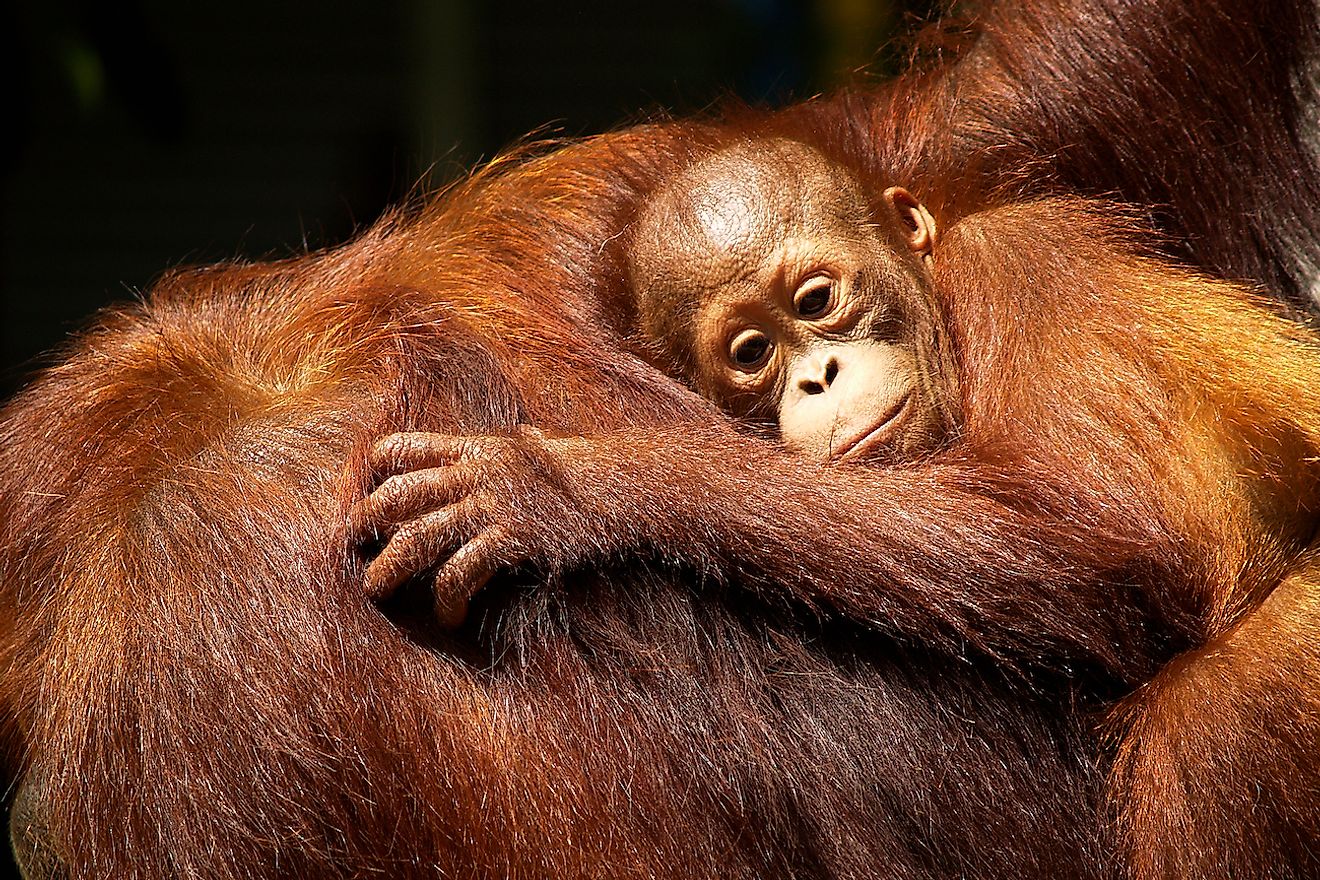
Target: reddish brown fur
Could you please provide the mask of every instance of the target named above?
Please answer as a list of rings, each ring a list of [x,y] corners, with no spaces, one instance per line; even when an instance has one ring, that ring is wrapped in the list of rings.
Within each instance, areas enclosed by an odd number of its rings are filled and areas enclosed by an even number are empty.
[[[345,248],[280,264],[212,268],[166,278],[145,305],[108,314],[0,417],[0,711],[7,772],[26,777],[51,845],[73,877],[410,876],[803,877],[1305,875],[1311,867],[1291,858],[1315,839],[1309,698],[1280,677],[1315,665],[1304,567],[1256,608],[1280,565],[1233,541],[1209,554],[1211,540],[1234,532],[1236,503],[1189,473],[1114,472],[1139,519],[1088,520],[1092,490],[1116,485],[1038,463],[1071,496],[1030,499],[1008,539],[983,530],[983,509],[930,509],[942,471],[890,474],[897,543],[872,547],[884,570],[822,619],[783,597],[847,562],[836,556],[777,580],[736,573],[728,590],[692,590],[697,572],[637,563],[494,585],[468,628],[452,636],[400,629],[357,594],[359,571],[342,549],[343,513],[363,488],[353,468],[370,440],[396,429],[489,434],[525,421],[560,435],[633,430],[650,439],[617,454],[621,463],[662,455],[665,431],[706,451],[714,414],[619,347],[630,318],[611,241],[648,190],[714,134],[674,124],[632,130],[489,173],[411,218],[392,220]],[[1022,2],[997,8],[960,65],[788,111],[755,129],[808,135],[845,154],[865,179],[903,180],[950,217],[1034,187],[1108,191],[1166,203],[1156,219],[1200,265],[1297,290],[1314,248],[1315,175],[1299,149],[1289,81],[1309,40],[1310,3],[1198,4],[1190,22],[1176,3]],[[1089,279],[1100,265],[1158,269],[1134,310],[1175,321],[1160,340],[1169,358],[1223,353],[1201,379],[1221,385],[1238,413],[1277,413],[1306,372],[1285,352],[1238,381],[1236,351],[1310,346],[1257,303],[1235,308],[1216,334],[1155,300],[1239,302],[1237,290],[1179,276],[1104,247],[1103,221],[1071,208],[1055,246]],[[1160,577],[1210,584],[1250,559],[1249,588],[1219,608],[1210,585],[1188,608],[1111,604],[1087,574],[1136,548],[1169,548]],[[1124,703],[1113,791],[1123,865],[1110,861],[1097,813],[1103,753],[1087,731],[1114,684],[1105,663],[1138,681],[1177,644],[1203,644]],[[1289,718],[1267,728],[1211,727],[1206,747],[1165,764],[1194,713]],[[960,611],[935,627],[920,606],[875,608],[889,581],[918,584]],[[964,495],[999,510],[1004,472],[1023,452],[1005,448],[999,461],[984,453]],[[1010,661],[1064,657],[1049,678],[1022,677],[963,647],[963,635]],[[692,502],[707,476],[697,469],[681,495],[626,499],[631,508]],[[1266,441],[1314,424],[1306,414],[1261,423]],[[1050,580],[1075,586],[1050,610],[1028,589]],[[1142,429],[1127,452],[1140,464],[1147,445],[1178,439]],[[1196,773],[1219,755],[1251,747],[1226,773]],[[980,601],[985,586],[1019,586],[1004,608]],[[1229,680],[1208,705],[1194,683],[1219,672]],[[1169,111],[1153,125],[1130,125],[1129,108]],[[1183,498],[1196,528],[1168,529]],[[1269,810],[1243,807],[1260,777]],[[1063,270],[1017,289],[1058,290]],[[961,570],[969,555],[985,561],[986,582]],[[1014,628],[1043,613],[1061,629]],[[757,459],[769,478],[782,459]],[[732,539],[772,540],[754,528]]]

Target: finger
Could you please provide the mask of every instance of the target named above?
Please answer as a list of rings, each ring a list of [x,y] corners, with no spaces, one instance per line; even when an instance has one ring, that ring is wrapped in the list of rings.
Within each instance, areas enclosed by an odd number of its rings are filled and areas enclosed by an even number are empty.
[[[352,506],[348,515],[347,530],[350,546],[359,546],[391,537],[402,523],[416,519],[428,513],[453,504],[471,494],[476,486],[476,470],[472,462],[461,462],[451,465],[408,472],[390,477],[369,495]]]
[[[495,551],[503,542],[500,533],[492,529],[465,543],[438,570],[434,579],[433,590],[436,619],[444,626],[455,628],[466,618],[470,601],[494,576],[502,565]]]
[[[364,576],[364,590],[372,599],[380,599],[390,596],[406,581],[424,571],[432,568],[452,554],[461,539],[460,525],[468,516],[462,505],[453,505],[410,521],[400,526],[381,552],[368,566]]]
[[[475,438],[424,432],[404,432],[390,435],[374,443],[368,451],[367,460],[373,483],[382,481],[391,476],[413,470],[443,466],[470,455]]]
[[[469,612],[470,600],[467,596],[457,595],[442,598],[439,594],[435,594],[433,609],[433,615],[436,622],[442,629],[449,630],[457,629],[467,619]]]

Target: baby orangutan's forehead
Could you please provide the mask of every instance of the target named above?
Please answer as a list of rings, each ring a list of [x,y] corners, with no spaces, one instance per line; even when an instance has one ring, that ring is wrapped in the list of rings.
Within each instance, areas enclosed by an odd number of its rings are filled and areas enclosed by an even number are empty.
[[[662,200],[668,202],[670,244],[675,250],[674,257],[690,267],[706,269],[705,277],[715,283],[731,280],[764,263],[786,240],[842,230],[853,233],[867,222],[867,207],[859,186],[845,169],[825,159],[819,152],[796,142],[776,140],[738,146],[721,152],[693,166],[670,187]]]
[[[766,197],[768,193],[744,180],[736,180],[720,177],[691,195],[687,213],[691,219],[690,224],[689,246],[698,246],[717,252],[748,256],[779,236],[792,224],[794,218]]]

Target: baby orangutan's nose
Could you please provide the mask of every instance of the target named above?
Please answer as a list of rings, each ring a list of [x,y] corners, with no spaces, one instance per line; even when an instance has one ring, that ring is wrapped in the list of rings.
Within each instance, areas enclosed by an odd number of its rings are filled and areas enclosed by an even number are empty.
[[[833,353],[823,358],[813,355],[811,360],[805,364],[797,383],[800,390],[809,395],[816,395],[824,393],[836,379],[840,368],[839,360]]]

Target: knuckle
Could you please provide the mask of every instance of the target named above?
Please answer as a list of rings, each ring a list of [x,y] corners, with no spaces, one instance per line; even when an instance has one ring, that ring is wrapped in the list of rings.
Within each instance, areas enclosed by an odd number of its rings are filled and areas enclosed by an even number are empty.
[[[406,469],[404,447],[403,441],[398,439],[400,435],[392,435],[374,443],[368,455],[368,463],[375,480],[382,483],[391,476]]]
[[[385,436],[373,443],[367,455],[376,472],[387,474],[409,470],[422,462],[460,455],[464,451],[461,439],[450,435],[425,432],[399,432]]]
[[[502,518],[503,514],[504,503],[500,495],[486,487],[472,493],[456,506],[460,507],[465,515],[474,520],[485,524]]]
[[[517,443],[512,437],[502,437],[492,438],[492,458],[502,463],[506,463],[516,457],[518,450]]]
[[[469,532],[474,531],[490,518],[490,502],[483,496],[471,495],[451,506],[449,511],[456,523],[460,522],[466,525]]]
[[[483,473],[486,467],[485,462],[480,459],[467,458],[447,465],[444,469],[452,481],[458,483],[469,481]]]
[[[397,544],[401,550],[420,549],[426,544],[443,534],[448,527],[448,517],[445,511],[438,511],[410,520],[400,525],[391,542],[392,546]]]
[[[390,463],[403,454],[407,449],[412,435],[404,433],[397,433],[388,435],[372,444],[370,451],[372,458],[386,464]]]
[[[467,436],[458,439],[456,443],[461,459],[466,462],[487,459],[492,456],[494,447],[492,442],[495,438],[479,436]]]

